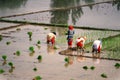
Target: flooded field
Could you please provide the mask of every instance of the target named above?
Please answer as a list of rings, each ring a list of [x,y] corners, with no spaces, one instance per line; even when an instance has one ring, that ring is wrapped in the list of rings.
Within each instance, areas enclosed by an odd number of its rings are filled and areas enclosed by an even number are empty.
[[[37,0],[33,1],[34,0],[11,0],[11,3],[9,0],[0,0],[0,7],[0,80],[120,80],[120,25],[119,21],[120,17],[119,12],[120,14],[120,8],[119,4],[120,4],[119,0],[116,0],[115,2],[107,0],[76,0],[78,1],[72,0],[59,1],[57,0],[40,0],[42,1]],[[66,32],[68,28],[68,25],[73,25],[75,30],[75,34],[73,40],[73,47],[75,47],[75,41],[78,37],[82,36],[86,36],[87,38],[85,45],[85,53],[84,57],[77,55],[77,51],[75,50],[68,49],[67,42],[66,38],[67,38]],[[99,37],[103,42],[101,56],[100,54],[101,59],[94,58],[92,57],[91,50],[92,42]],[[51,45],[46,44],[46,36],[49,32],[53,32],[53,31],[57,33],[56,43],[55,47],[58,49],[53,48]],[[30,33],[32,35],[30,38]],[[9,5],[8,2],[9,1]]]
[[[101,28],[116,29],[116,30],[120,29],[120,25],[119,23],[120,17],[119,0],[115,0],[119,2],[107,2],[111,0],[99,0],[101,1],[95,0],[88,0],[68,1],[70,0],[65,1],[47,0],[43,0],[39,1],[39,0],[34,1],[30,0],[22,0],[17,3],[17,1],[12,0],[8,5],[10,6],[5,6],[7,5],[7,0],[3,3],[6,3],[5,5],[2,5],[2,0],[0,3],[1,3],[0,14],[0,18],[6,19],[9,20],[22,21],[31,22],[42,23],[59,24],[72,24],[76,26],[93,27],[97,28]],[[94,4],[95,5],[90,5],[90,4]],[[58,9],[60,10],[55,10]],[[84,6],[85,5],[87,6]],[[20,15],[21,14],[23,15]]]
[[[1,54],[0,61],[0,69],[3,69],[5,72],[2,74],[0,74],[0,79],[3,80],[34,80],[32,79],[36,76],[41,76],[42,78],[42,80],[74,80],[90,80],[88,79],[94,80],[98,79],[99,80],[104,80],[104,78],[100,75],[104,74],[107,75],[107,79],[106,77],[105,80],[118,80],[120,79],[119,75],[120,71],[119,69],[116,69],[114,65],[117,63],[119,63],[119,61],[117,61],[111,60],[113,61],[98,59],[84,58],[72,56],[68,56],[60,55],[59,52],[63,50],[67,49],[66,36],[64,33],[58,33],[57,31],[57,36],[56,43],[57,41],[56,47],[57,45],[58,49],[54,49],[49,46],[51,45],[47,45],[46,42],[46,34],[52,31],[63,30],[65,29],[59,27],[57,28],[45,26],[37,26],[29,25],[25,25],[12,29],[10,29],[2,31],[0,33],[3,37],[1,41],[0,42],[0,56]],[[76,37],[80,36],[80,32],[84,35],[89,34],[102,32],[100,31],[94,31],[94,30],[88,33],[88,30],[85,30],[75,29],[76,33]],[[105,36],[105,37],[116,34],[118,34],[118,32],[109,31],[105,31],[106,33],[110,33]],[[7,64],[10,62],[12,62],[15,68],[16,69],[11,70],[10,66]],[[7,62],[8,63],[4,64],[4,60],[2,58],[3,54],[7,56]],[[69,57],[71,62],[69,64],[64,61],[65,57]],[[27,32],[31,32],[33,33],[31,42],[27,33]],[[28,49],[32,46],[34,48],[35,52],[36,53],[30,53],[32,52]],[[40,54],[42,56],[42,60],[40,63],[37,59]],[[88,66],[89,67],[88,70],[84,70],[83,68],[84,66]],[[36,45],[39,40],[41,43],[39,48],[37,45]],[[91,54],[91,53],[86,53],[85,55],[93,56]],[[91,67],[94,66],[95,68],[96,69],[92,70],[89,68]],[[15,54],[18,50],[20,53],[20,55]],[[76,54],[76,51],[74,51],[73,54]],[[38,70],[34,70],[34,68],[36,69]],[[9,45],[8,43],[9,41]]]

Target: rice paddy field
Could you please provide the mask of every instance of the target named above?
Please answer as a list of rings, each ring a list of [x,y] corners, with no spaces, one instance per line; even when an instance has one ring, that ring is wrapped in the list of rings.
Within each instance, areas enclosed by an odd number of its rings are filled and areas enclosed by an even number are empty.
[[[36,0],[37,1],[29,0],[11,0],[11,2],[8,0],[1,0],[0,3],[0,41],[0,80],[120,80],[120,36],[119,11],[120,9],[119,0],[110,1],[108,0],[79,0],[75,1],[71,0],[66,1],[48,0],[40,0],[42,1]],[[81,36],[86,36],[87,38],[85,45],[85,51],[84,56],[77,55],[77,53],[75,44],[76,39]],[[102,40],[102,50],[99,58],[93,58],[91,53],[92,49],[92,44],[94,40],[98,39],[98,38]],[[66,33],[70,24],[73,24],[75,32],[73,39],[73,48],[68,50],[67,41],[67,37]],[[51,32],[57,32],[56,39],[56,43],[54,48],[51,44],[46,44],[46,35]],[[3,5],[3,2],[7,4]]]
[[[120,34],[120,32],[116,31],[109,31],[93,30],[75,29],[75,31],[73,47],[75,46],[75,41],[77,37],[82,36],[87,36],[86,47],[86,51],[89,51],[89,53],[85,53],[85,55],[92,56],[91,51],[91,45],[87,45],[88,44],[99,38],[103,39],[103,45],[102,54],[101,52],[102,57],[118,59],[117,61],[115,60],[107,60],[87,58],[78,56],[71,56],[61,55],[58,53],[64,50],[67,50],[67,43],[66,38],[67,36],[65,35],[67,28],[59,27],[32,25],[25,24],[27,25],[22,25],[15,28],[8,29],[0,31],[1,36],[0,37],[0,80],[51,80],[80,80],[90,80],[88,79],[94,80],[98,79],[99,80],[118,80],[120,79],[119,74],[120,73],[119,66],[119,60],[120,58],[118,52],[119,54],[119,44],[120,36],[115,36]],[[46,36],[50,31],[54,31],[57,32],[56,45],[57,49],[55,49],[51,46],[46,44]],[[69,51],[71,52],[66,52],[66,54],[76,54],[76,51]],[[66,58],[68,58],[69,62],[66,61]],[[116,67],[115,65],[117,65],[117,69]]]

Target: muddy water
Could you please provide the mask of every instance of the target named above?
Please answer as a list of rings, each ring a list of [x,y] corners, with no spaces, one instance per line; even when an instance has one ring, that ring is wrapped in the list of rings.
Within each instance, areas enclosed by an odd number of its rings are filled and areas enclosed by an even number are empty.
[[[13,23],[8,23],[0,22],[0,29],[3,28],[11,26],[13,26],[18,25]]]
[[[99,28],[119,29],[120,29],[120,25],[119,23],[120,19],[119,2],[117,4],[113,6],[112,3],[106,3],[90,6],[79,8],[71,9],[64,11],[53,11],[41,14],[41,13],[29,15],[16,17],[6,18],[9,19],[26,21],[35,22],[43,23],[60,24],[72,24],[78,26],[83,26]],[[40,11],[57,8],[64,7],[68,7],[73,6],[71,7],[82,5],[91,3],[95,3],[105,1],[109,1],[107,0],[86,0],[68,1],[64,1],[46,0],[40,0],[42,1],[36,0],[37,1],[29,0],[15,0],[17,1],[12,0],[10,3],[9,0],[7,0],[5,1],[1,0],[0,3],[0,16],[6,16],[15,14],[19,14],[31,12]],[[4,1],[4,5],[3,4]],[[20,2],[17,2],[18,1]]]
[[[64,60],[66,56],[64,56],[59,54],[58,55],[59,51],[67,49],[67,45],[65,44],[66,42],[60,44],[56,44],[59,49],[55,50],[50,48],[50,46],[46,44],[46,37],[47,33],[51,32],[50,27],[42,26],[44,27],[40,26],[24,25],[26,26],[21,26],[21,30],[20,31],[16,31],[16,29],[12,29],[0,32],[3,36],[4,35],[3,39],[0,43],[0,57],[3,55],[7,55],[7,63],[12,61],[15,67],[15,68],[12,73],[9,72],[10,68],[11,67],[6,64],[7,65],[2,65],[3,61],[1,57],[0,60],[0,69],[4,69],[6,73],[0,74],[0,80],[31,80],[36,76],[40,76],[44,79],[41,80],[119,80],[120,78],[120,70],[115,68],[114,65],[117,61],[100,60],[96,59],[92,59],[77,57],[72,56],[74,57],[69,56],[70,62],[71,60],[70,64],[67,64]],[[96,67],[95,70],[92,71],[91,69],[85,70],[81,67],[86,66],[87,66],[90,68],[91,66],[95,66]],[[28,31],[32,31],[33,32],[32,41],[29,41],[29,38],[27,34]],[[33,54],[30,53],[29,48],[31,46],[33,46],[35,50],[35,53]],[[39,63],[37,59],[38,55],[42,55],[43,60]],[[103,72],[104,73],[109,77],[105,79],[100,76]],[[40,48],[37,47],[36,44],[39,39],[41,41]],[[21,52],[21,55],[19,56],[13,54],[18,50]],[[6,41],[7,43],[8,41],[12,43],[10,45],[6,45]],[[36,67],[38,69],[36,72],[32,69]],[[72,54],[76,54],[76,52],[72,52]],[[60,37],[63,36],[59,34],[58,36]],[[55,31],[55,29],[51,30],[53,31]],[[59,30],[62,28],[58,28]],[[90,52],[89,55],[91,55]]]

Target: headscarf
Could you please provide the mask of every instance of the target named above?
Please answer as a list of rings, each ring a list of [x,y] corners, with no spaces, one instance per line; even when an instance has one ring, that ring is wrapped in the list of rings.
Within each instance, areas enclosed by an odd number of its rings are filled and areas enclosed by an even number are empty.
[[[69,30],[73,30],[73,26],[71,24],[69,27]]]

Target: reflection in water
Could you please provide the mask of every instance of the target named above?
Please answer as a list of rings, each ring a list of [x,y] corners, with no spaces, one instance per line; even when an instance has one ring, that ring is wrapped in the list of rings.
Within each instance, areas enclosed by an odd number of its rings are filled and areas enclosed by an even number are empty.
[[[67,67],[70,65],[72,65],[74,61],[74,56],[68,56],[68,62],[65,63],[64,66]]]
[[[78,62],[82,62],[85,61],[85,57],[79,56],[77,56],[76,59]]]
[[[64,65],[65,67],[69,67],[68,66],[73,64],[74,60],[74,56],[66,56],[68,57],[64,56],[67,57],[65,59],[66,63]],[[68,48],[66,53],[70,55],[73,55],[75,53],[73,51]],[[67,60],[66,61],[66,59],[67,59]]]
[[[52,15],[50,22],[50,23],[57,24],[68,24],[69,22],[67,21],[70,21],[75,25],[77,21],[83,14],[83,12],[82,7],[78,7],[80,8],[71,9],[63,10],[51,11],[51,17]],[[80,3],[80,0],[51,0],[51,8],[58,8],[63,7],[61,8],[65,7],[65,8],[73,6],[71,7],[76,6],[80,5],[81,1]],[[94,2],[94,0],[84,0],[83,2],[87,3],[86,4]],[[57,30],[58,32],[59,35],[62,31],[63,33],[63,28],[62,30],[61,29]],[[92,6],[89,6],[90,9],[92,9]]]
[[[3,10],[7,8],[9,9],[13,9],[21,7],[21,5],[25,5],[27,1],[28,0],[0,0],[0,9],[4,9]]]
[[[65,10],[53,11],[52,10],[51,14],[53,17],[51,19],[51,23],[60,24],[68,24],[69,17],[71,16],[72,23],[75,24],[78,19],[82,16],[83,12],[82,7],[77,7],[79,8]],[[57,1],[59,0],[51,0],[51,8],[56,8],[65,7],[65,8],[73,6],[71,7],[76,6],[80,5],[80,0],[63,0]],[[96,2],[93,0],[84,0],[82,1],[86,4]],[[92,9],[92,6],[87,6],[91,9]]]
[[[94,0],[84,0],[86,4],[92,3],[96,3],[95,2]],[[91,9],[94,7],[92,5],[88,7]]]
[[[100,63],[100,59],[98,58],[93,58],[93,63],[98,64]]]
[[[7,64],[7,61],[3,61],[2,65],[5,66],[3,65]]]
[[[116,0],[113,2],[113,6],[117,5],[115,6],[117,6],[117,10],[120,10],[120,0]]]
[[[72,21],[75,25],[77,18],[78,20],[81,16],[81,14],[83,14],[82,8],[78,8],[74,9],[66,10],[52,11],[51,14],[53,17],[51,19],[51,23],[60,24],[67,24],[69,19],[70,13],[71,15]],[[60,7],[58,8],[63,7],[75,6],[79,5],[80,1],[81,0],[75,0],[77,1],[73,0],[58,0],[60,1],[56,0],[51,0],[51,8],[53,8]]]
[[[47,53],[50,54],[54,54],[55,52],[54,45],[48,44],[47,45]]]
[[[114,14],[110,12],[112,11],[110,11],[112,8],[111,3],[107,3],[109,4],[102,4],[104,5],[100,4],[102,5],[98,4],[89,6],[89,5],[84,8],[84,9],[83,11],[83,7],[76,8],[72,9],[63,10],[51,11],[51,17],[52,15],[50,22],[56,24],[72,24],[76,25],[89,26],[95,25],[95,27],[97,27],[101,26],[102,21],[100,22],[97,21],[97,22],[92,18],[91,17],[99,18],[101,20],[102,17],[103,19],[105,15],[98,15],[98,14],[100,10],[100,13],[104,12],[104,10],[112,15],[114,16]],[[63,1],[59,0],[61,1],[55,0],[51,0],[51,7],[52,9],[57,8],[62,8],[60,7],[64,8],[82,5],[84,4],[86,5],[91,3],[95,3],[107,1],[108,0],[100,0],[102,1],[94,0],[61,0]],[[113,7],[114,7],[116,8],[116,6],[119,11],[120,9],[120,0],[114,0]],[[108,8],[105,9],[104,7],[107,5],[111,6],[110,7],[110,8],[109,12],[108,12]],[[114,24],[115,26],[117,25],[118,27],[119,25],[118,26],[115,20],[115,23],[114,23],[110,23],[113,24],[109,26],[111,26]],[[86,7],[89,7],[92,11],[91,11]],[[92,12],[93,16],[90,15],[91,13]],[[116,16],[116,14],[118,13],[114,12]],[[84,16],[87,14],[87,15],[85,18]],[[101,12],[101,8],[102,6],[102,10]],[[110,18],[106,18],[106,20],[108,19]],[[102,22],[105,24],[106,24],[107,23]],[[88,25],[85,24],[88,23]],[[80,17],[83,16],[82,18]],[[114,10],[115,10],[114,8],[113,12]],[[109,16],[108,14],[107,16]],[[105,26],[107,25],[103,25]],[[92,10],[93,9],[95,10]],[[95,16],[94,15],[95,13]],[[81,20],[83,21],[80,21]]]
[[[29,57],[30,55],[31,57],[35,55],[34,54],[36,53],[33,52],[29,53]]]

